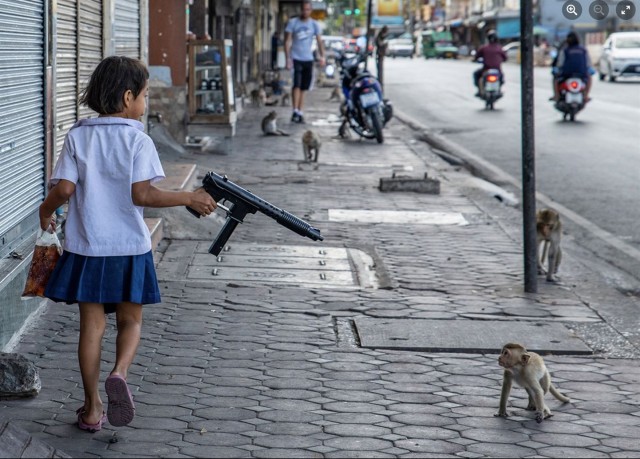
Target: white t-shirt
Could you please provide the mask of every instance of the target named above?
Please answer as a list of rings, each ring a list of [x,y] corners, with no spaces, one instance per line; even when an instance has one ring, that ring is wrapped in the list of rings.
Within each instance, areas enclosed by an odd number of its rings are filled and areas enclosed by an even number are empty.
[[[131,193],[131,184],[150,179],[152,183],[163,179],[165,175],[155,147],[150,137],[144,133],[142,122],[116,117],[101,117],[78,121],[69,132],[51,178],[53,184],[63,179],[73,182],[77,187],[70,198],[65,231],[64,249],[73,253],[88,256],[115,256],[143,254],[151,250],[150,234],[143,218],[143,208],[133,204]]]

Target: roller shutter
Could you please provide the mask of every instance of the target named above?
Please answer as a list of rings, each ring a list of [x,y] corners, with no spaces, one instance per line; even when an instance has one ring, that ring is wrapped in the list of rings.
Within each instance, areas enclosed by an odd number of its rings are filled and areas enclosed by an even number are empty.
[[[93,71],[103,58],[103,9],[102,0],[78,0],[77,5],[78,17],[79,17],[77,34],[78,46],[77,69],[78,80],[77,87],[78,94],[82,92],[86,86]],[[78,106],[78,119],[96,116],[97,114],[85,106]]]
[[[36,211],[43,198],[44,192],[44,47],[44,0],[0,0],[0,234],[4,245],[6,233]]]
[[[115,5],[114,37],[115,41],[115,54],[140,59],[140,0],[116,0]]]
[[[57,44],[56,51],[56,70],[55,74],[56,82],[56,146],[55,153],[56,157],[60,154],[66,134],[77,119],[78,78],[77,73],[77,6],[78,0],[58,0],[56,31]]]

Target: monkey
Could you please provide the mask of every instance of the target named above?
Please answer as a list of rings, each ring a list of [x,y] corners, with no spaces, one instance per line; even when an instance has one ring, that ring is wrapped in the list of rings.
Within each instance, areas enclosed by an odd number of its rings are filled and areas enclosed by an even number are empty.
[[[247,94],[246,87],[245,83],[241,82],[240,82],[235,85],[236,90],[236,96],[243,99]]]
[[[251,92],[251,101],[254,106],[258,107],[262,107],[266,102],[266,93],[264,89],[265,88],[260,87],[260,88],[253,89]]]
[[[319,136],[314,132],[308,129],[302,136],[303,154],[305,163],[310,161],[317,162],[321,145],[321,141]]]
[[[537,251],[537,271],[540,276],[546,274],[546,280],[549,282],[559,282],[556,276],[562,257],[562,251],[560,245],[562,228],[559,213],[552,209],[547,208],[538,211],[536,215]],[[545,258],[548,258],[548,268],[545,272],[543,265]],[[542,252],[539,251],[542,244]]]
[[[540,423],[545,419],[552,416],[551,412],[544,402],[544,396],[548,391],[557,399],[564,403],[569,403],[570,399],[559,392],[551,382],[550,375],[541,356],[533,352],[528,352],[524,346],[516,343],[509,343],[504,345],[498,360],[499,365],[504,368],[503,380],[498,413],[494,416],[503,417],[509,417],[506,407],[513,380],[528,392],[528,403],[527,410],[536,411],[535,422]]]
[[[340,101],[341,99],[340,87],[335,87],[331,93],[331,94],[328,100],[330,101],[335,100]]]
[[[284,92],[282,96],[281,103],[282,106],[289,106],[290,104],[290,96],[289,92]]]
[[[276,111],[272,111],[264,117],[261,124],[262,130],[265,136],[281,135],[282,136],[289,136],[289,134],[277,128],[277,115]]]

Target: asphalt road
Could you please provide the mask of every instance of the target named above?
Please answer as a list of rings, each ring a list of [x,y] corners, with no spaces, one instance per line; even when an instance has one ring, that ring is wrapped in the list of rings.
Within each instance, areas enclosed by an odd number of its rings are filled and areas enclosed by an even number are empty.
[[[555,110],[548,100],[551,94],[550,68],[535,68],[536,189],[630,245],[640,249],[640,79],[619,80],[615,83],[601,82],[595,77],[591,94],[593,100],[577,117],[577,122],[563,122],[561,113]],[[385,94],[397,108],[427,127],[439,132],[520,180],[521,176],[520,67],[514,64],[505,64],[505,96],[497,102],[495,111],[485,111],[483,102],[475,97],[471,74],[479,65],[463,60],[398,59],[385,59]]]

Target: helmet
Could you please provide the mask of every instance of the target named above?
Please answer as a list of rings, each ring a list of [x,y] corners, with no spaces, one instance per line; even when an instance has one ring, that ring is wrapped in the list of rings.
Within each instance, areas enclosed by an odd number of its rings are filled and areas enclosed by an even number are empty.
[[[497,34],[495,29],[491,29],[487,32],[486,36],[489,42],[493,43],[497,42],[498,38]]]

